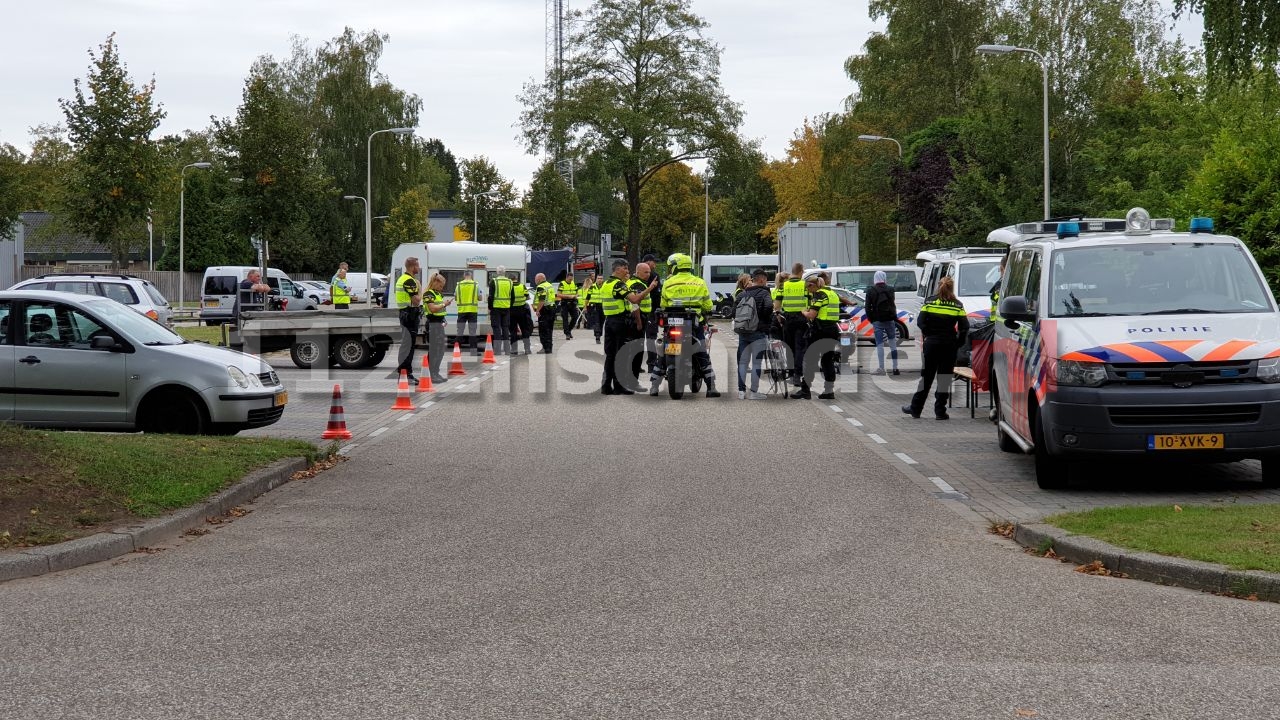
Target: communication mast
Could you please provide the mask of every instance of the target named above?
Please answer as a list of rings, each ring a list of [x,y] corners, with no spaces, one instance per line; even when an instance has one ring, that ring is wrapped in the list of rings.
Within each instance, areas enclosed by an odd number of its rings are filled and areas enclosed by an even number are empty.
[[[565,33],[567,0],[546,0],[545,56],[544,60],[547,86],[553,97],[553,107],[559,108],[564,90],[563,73],[565,54]],[[552,129],[547,148],[548,158],[572,188],[573,184],[573,160],[566,155],[566,131],[558,124]]]

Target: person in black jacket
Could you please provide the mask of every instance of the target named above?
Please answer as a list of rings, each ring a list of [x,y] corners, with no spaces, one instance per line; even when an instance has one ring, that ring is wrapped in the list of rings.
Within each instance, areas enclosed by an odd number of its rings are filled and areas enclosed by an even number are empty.
[[[878,364],[877,368],[872,374],[885,375],[884,348],[886,340],[890,348],[893,375],[899,375],[897,345],[897,320],[896,297],[893,289],[887,286],[887,274],[883,271],[876,271],[874,275],[874,284],[865,293],[864,306],[866,317],[873,324]]]
[[[928,299],[921,308],[917,323],[923,337],[923,364],[920,381],[910,404],[902,407],[902,412],[918,419],[924,407],[930,387],[936,375],[937,383],[935,394],[935,417],[940,420],[948,420],[947,408],[957,350],[962,338],[967,337],[969,326],[964,307],[955,296],[953,279],[945,276],[939,284],[938,294]]]
[[[757,268],[752,271],[750,281],[741,292],[735,304],[735,317],[738,303],[754,303],[756,312],[757,326],[754,330],[738,333],[739,344],[737,354],[738,399],[764,400],[767,396],[758,391],[764,356],[772,330],[774,301],[768,286],[768,273],[762,268]],[[749,364],[751,372],[750,389],[748,393],[745,377]]]

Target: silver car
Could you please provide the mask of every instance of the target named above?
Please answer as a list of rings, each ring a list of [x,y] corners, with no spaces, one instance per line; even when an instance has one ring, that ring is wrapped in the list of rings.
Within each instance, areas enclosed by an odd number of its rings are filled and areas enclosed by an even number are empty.
[[[154,284],[147,280],[132,275],[100,273],[50,273],[15,284],[9,290],[47,290],[107,297],[127,305],[136,311],[164,325],[172,325],[173,312],[167,300]]]
[[[13,290],[0,292],[0,422],[15,422],[26,426],[127,430],[170,433],[231,435],[243,429],[273,424],[282,416],[288,396],[275,371],[259,358],[206,344],[188,342],[166,328],[108,298],[49,291]]]

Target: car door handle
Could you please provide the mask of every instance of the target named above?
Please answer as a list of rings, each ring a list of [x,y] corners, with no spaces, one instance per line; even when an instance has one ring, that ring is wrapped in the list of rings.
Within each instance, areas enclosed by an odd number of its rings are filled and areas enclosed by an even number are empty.
[[[28,356],[19,360],[19,362],[32,365],[37,364],[41,362],[39,358],[33,355],[34,356]]]

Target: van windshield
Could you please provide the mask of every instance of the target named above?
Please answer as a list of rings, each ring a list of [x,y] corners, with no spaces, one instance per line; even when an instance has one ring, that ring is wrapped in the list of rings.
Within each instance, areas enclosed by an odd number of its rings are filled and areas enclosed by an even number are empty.
[[[1094,315],[1137,315],[1272,312],[1273,305],[1269,291],[1255,270],[1243,246],[1235,243],[1144,243],[1060,250],[1054,253],[1049,280],[1051,317]]]
[[[1000,278],[999,268],[1000,258],[996,257],[989,261],[957,263],[957,272],[955,293],[959,296],[985,296],[989,295],[993,286]]]
[[[874,276],[877,270],[855,270],[851,271],[837,271],[836,275],[835,284],[841,287],[856,291],[864,290],[874,285]],[[895,292],[915,292],[918,284],[915,270],[910,268],[903,270],[886,270],[886,285]]]

